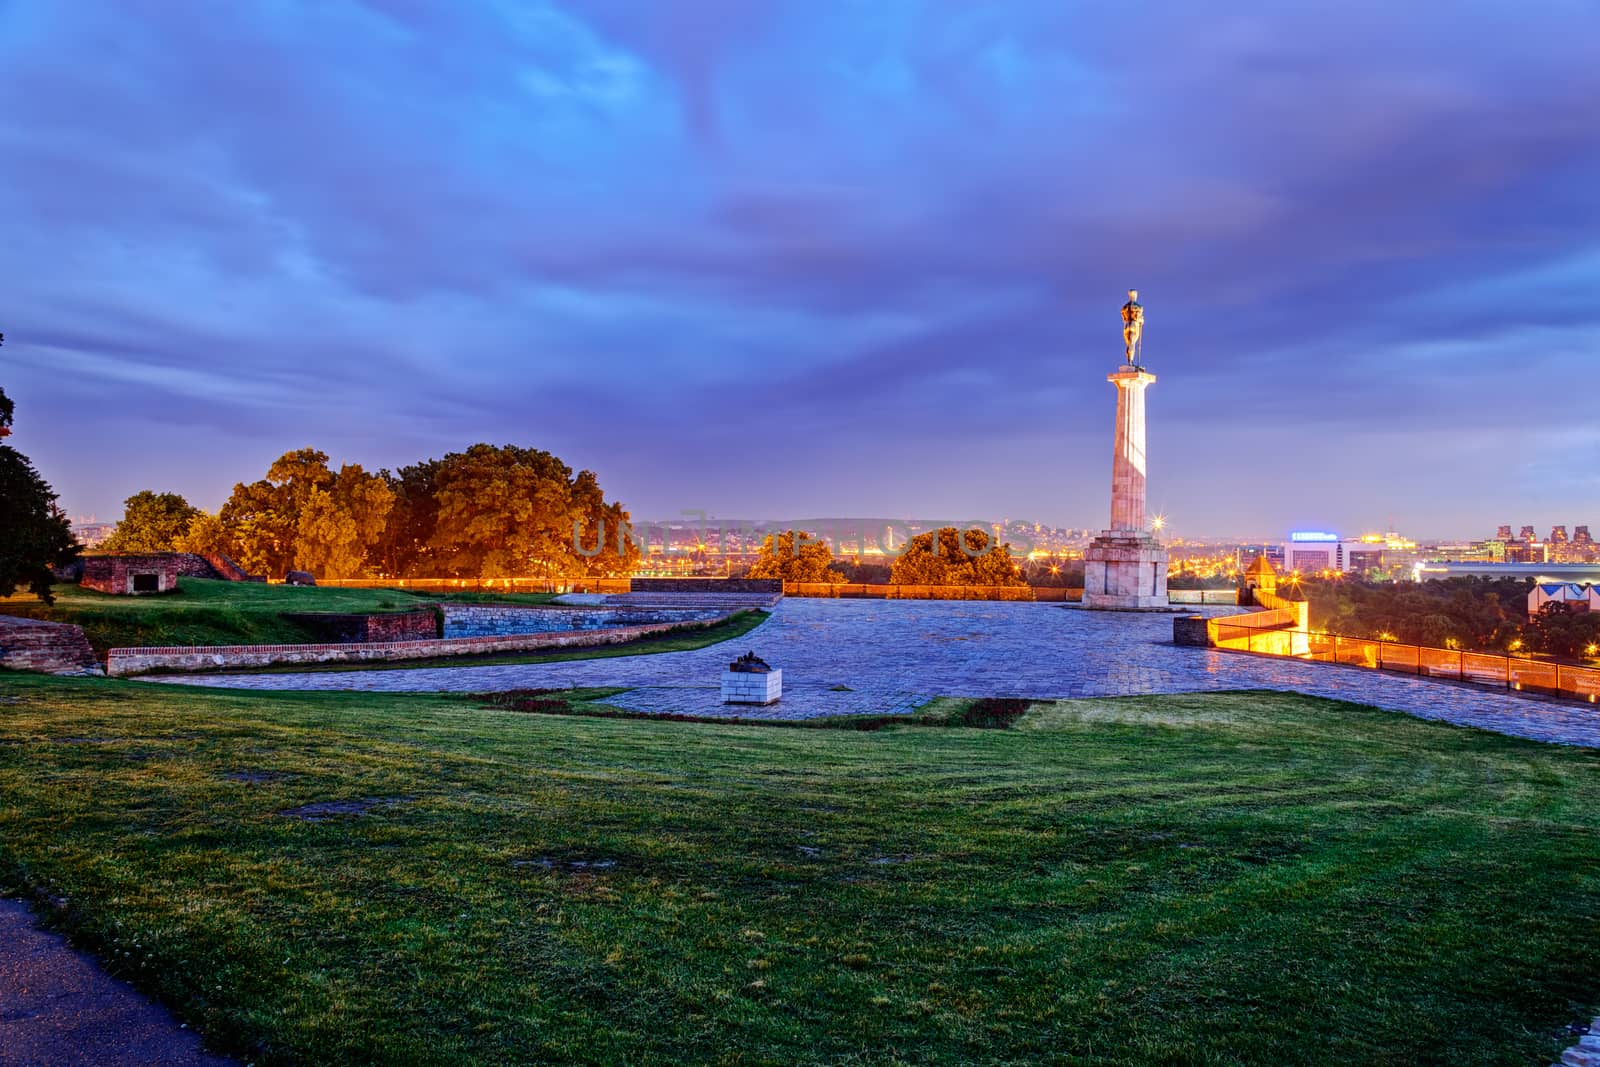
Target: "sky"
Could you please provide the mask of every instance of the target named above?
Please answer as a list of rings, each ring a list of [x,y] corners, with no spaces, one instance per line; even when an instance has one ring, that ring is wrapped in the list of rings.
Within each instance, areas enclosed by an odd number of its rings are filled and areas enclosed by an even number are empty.
[[[1485,537],[1500,523],[1600,523],[1600,209],[1600,13],[1590,0],[1306,3],[1241,5],[934,0],[573,0],[212,3],[206,0],[0,0],[0,382],[19,407],[14,437],[75,514],[114,518],[137,489],[173,490],[210,509],[286,450],[315,445],[339,461],[387,469],[484,441],[540,447],[588,470],[638,517],[955,516],[1097,528],[1106,525],[1121,304],[1135,285],[1145,306],[1151,506],[1177,535],[1279,537],[1295,527]]]

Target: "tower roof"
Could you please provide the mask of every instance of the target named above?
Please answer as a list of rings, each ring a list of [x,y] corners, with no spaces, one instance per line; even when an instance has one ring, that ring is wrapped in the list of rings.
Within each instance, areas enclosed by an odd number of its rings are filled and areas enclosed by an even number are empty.
[[[1255,557],[1245,572],[1247,577],[1276,577],[1276,572],[1264,554]]]

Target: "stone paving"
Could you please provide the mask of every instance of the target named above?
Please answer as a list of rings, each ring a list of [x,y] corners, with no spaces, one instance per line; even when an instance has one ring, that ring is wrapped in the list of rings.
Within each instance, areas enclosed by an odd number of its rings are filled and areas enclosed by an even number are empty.
[[[694,651],[542,664],[294,674],[158,677],[153,682],[270,690],[477,691],[575,686],[626,686],[631,690],[610,702],[641,711],[789,718],[910,711],[939,695],[1067,698],[1250,689],[1287,690],[1344,700],[1544,741],[1600,747],[1600,709],[1589,705],[1532,699],[1499,691],[1360,669],[1175,646],[1171,643],[1172,615],[1087,612],[1075,606],[1040,603],[786,599],[767,622],[741,639]],[[785,697],[767,708],[728,708],[719,703],[718,681],[729,660],[749,649],[785,673]],[[1227,614],[1227,609],[1198,609],[1205,614]]]

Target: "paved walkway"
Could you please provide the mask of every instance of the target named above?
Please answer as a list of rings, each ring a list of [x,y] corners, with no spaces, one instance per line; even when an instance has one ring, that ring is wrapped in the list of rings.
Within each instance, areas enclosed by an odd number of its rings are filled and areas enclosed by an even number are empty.
[[[206,1053],[196,1032],[183,1028],[169,1011],[107,974],[91,958],[71,948],[62,937],[38,928],[28,907],[19,901],[0,900],[0,1067],[168,1067],[236,1067],[235,1061]]]
[[[162,677],[151,681],[232,688],[400,691],[483,691],[574,686],[627,686],[632,690],[611,702],[641,711],[750,715],[754,709],[732,710],[718,703],[718,676],[732,657],[750,648],[784,672],[785,697],[763,714],[785,718],[910,711],[935,695],[1063,698],[1268,688],[1340,699],[1545,741],[1600,746],[1600,709],[1587,705],[1529,699],[1498,691],[1358,669],[1173,646],[1170,615],[1087,612],[1074,606],[1034,603],[786,599],[762,626],[739,640],[695,651],[543,664],[325,673]]]

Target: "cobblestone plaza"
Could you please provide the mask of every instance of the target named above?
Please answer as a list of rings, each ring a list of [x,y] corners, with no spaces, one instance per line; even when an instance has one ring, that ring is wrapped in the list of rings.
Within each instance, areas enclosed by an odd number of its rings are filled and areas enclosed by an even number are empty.
[[[843,714],[909,713],[937,695],[1071,698],[1268,688],[1340,699],[1540,740],[1600,746],[1600,712],[1586,705],[1532,699],[1492,690],[1344,667],[1179,647],[1171,643],[1171,616],[1087,612],[1073,606],[1033,603],[788,599],[779,604],[768,621],[740,640],[693,651],[527,665],[474,666],[294,674],[169,676],[159,681],[236,688],[297,690],[478,691],[577,686],[626,686],[629,690],[608,702],[643,712],[752,717],[799,718]],[[718,680],[730,659],[749,649],[785,673],[783,700],[767,709],[721,705]]]

